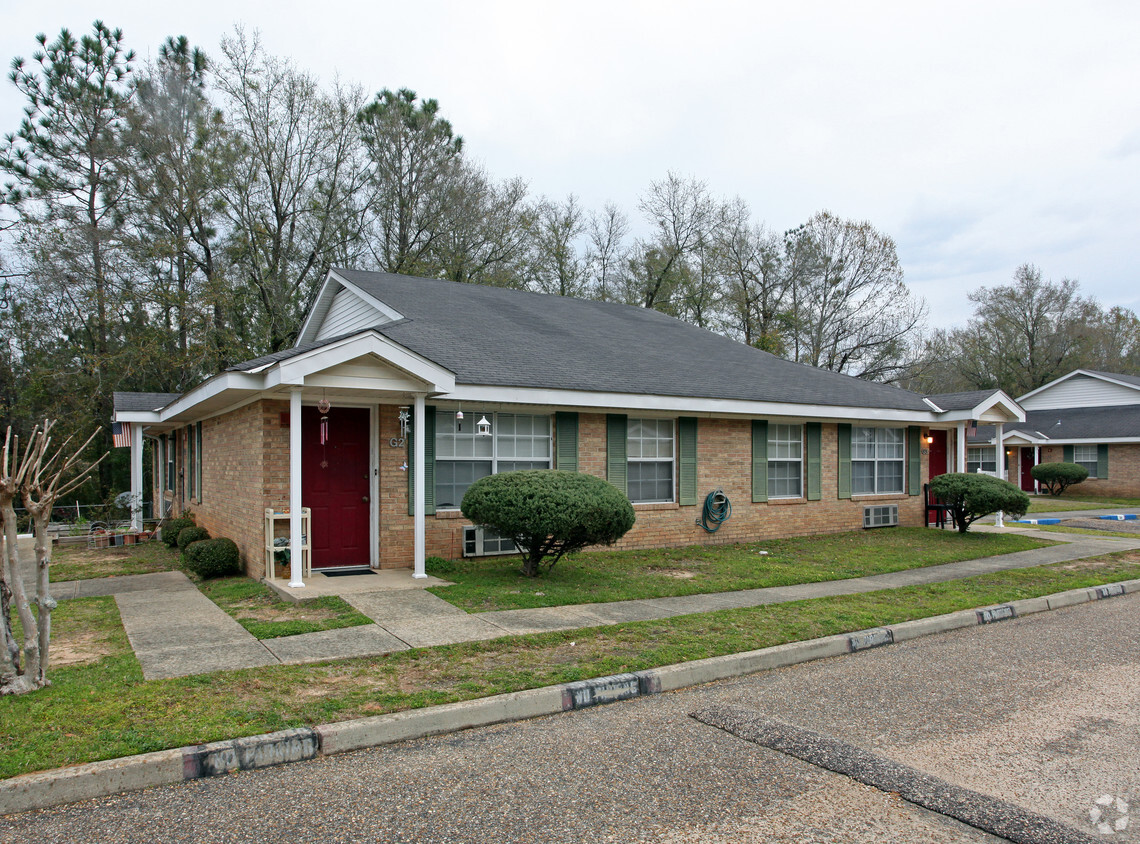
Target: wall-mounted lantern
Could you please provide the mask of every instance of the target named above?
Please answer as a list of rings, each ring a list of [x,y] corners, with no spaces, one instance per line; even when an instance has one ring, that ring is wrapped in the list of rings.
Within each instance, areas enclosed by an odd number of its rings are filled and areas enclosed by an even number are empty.
[[[476,432],[477,436],[491,436],[491,424],[484,414],[477,423],[477,428]]]

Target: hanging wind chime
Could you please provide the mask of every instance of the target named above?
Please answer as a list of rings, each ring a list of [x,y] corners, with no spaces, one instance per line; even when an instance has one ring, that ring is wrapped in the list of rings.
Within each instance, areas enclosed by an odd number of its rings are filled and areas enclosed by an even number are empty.
[[[331,403],[327,398],[323,398],[318,401],[317,406],[318,410],[322,415],[320,420],[319,433],[319,438],[322,449],[322,460],[319,465],[323,469],[327,469],[329,464],[327,458],[327,445],[329,438],[329,421],[328,414],[331,408]]]

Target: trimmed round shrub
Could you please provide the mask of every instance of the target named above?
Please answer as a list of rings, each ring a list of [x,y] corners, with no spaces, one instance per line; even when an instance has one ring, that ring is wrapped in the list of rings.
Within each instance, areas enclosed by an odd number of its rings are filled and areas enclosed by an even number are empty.
[[[179,533],[185,528],[195,526],[194,522],[191,518],[182,517],[173,519],[162,525],[162,540],[168,547],[172,548],[176,547]]]
[[[562,556],[592,545],[613,544],[634,525],[635,514],[627,497],[607,481],[590,475],[556,470],[523,470],[484,477],[473,483],[464,496],[461,507],[463,514],[474,523],[486,526],[513,540],[523,556],[523,574],[534,578],[539,572],[541,563],[549,557],[546,568],[552,568]]]
[[[177,547],[184,552],[191,543],[211,538],[208,532],[205,528],[193,526],[193,525],[182,529],[178,534],[177,539]]]
[[[192,572],[205,579],[237,574],[240,569],[240,553],[236,544],[233,540],[224,537],[220,538],[198,540],[189,544],[184,551],[184,565]]]
[[[973,522],[986,515],[1002,511],[1017,519],[1027,511],[1030,503],[1029,496],[1009,482],[985,474],[965,473],[946,473],[930,480],[930,493],[945,504],[959,532],[965,533]]]
[[[1051,495],[1057,496],[1064,492],[1069,486],[1080,483],[1088,478],[1089,473],[1087,468],[1078,464],[1061,462],[1051,462],[1036,465],[1031,468],[1031,473],[1034,479],[1044,486]]]

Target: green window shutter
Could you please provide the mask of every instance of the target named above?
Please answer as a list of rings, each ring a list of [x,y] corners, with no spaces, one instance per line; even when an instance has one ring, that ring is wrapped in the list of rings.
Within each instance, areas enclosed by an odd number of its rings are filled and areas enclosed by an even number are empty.
[[[807,492],[806,499],[811,500],[821,500],[822,472],[822,461],[821,457],[822,439],[822,424],[817,422],[808,422],[806,427],[807,481]]]
[[[768,433],[768,420],[752,420],[752,502],[766,502],[768,498],[767,445]]]
[[[852,427],[851,423],[838,423],[837,428],[837,454],[838,458],[837,473],[837,497],[841,499],[850,499],[852,495],[852,463],[851,459]]]
[[[698,419],[694,417],[679,417],[678,422],[679,487],[679,505],[695,505],[697,501],[697,443]]]
[[[202,468],[203,464],[202,445],[202,422],[197,422],[195,427],[196,447],[196,463],[195,467],[197,498],[200,504],[203,499],[202,480]]]
[[[1070,445],[1065,445],[1063,448],[1063,462],[1070,463],[1074,463],[1074,446]]]
[[[555,416],[556,456],[556,469],[565,471],[578,472],[578,435],[579,417],[577,412],[558,412]]]
[[[909,426],[907,446],[909,467],[908,474],[908,494],[913,496],[921,494],[921,434],[919,426]]]
[[[1098,444],[1097,449],[1097,479],[1107,479],[1109,475],[1108,456],[1109,445],[1105,444]]]
[[[607,426],[607,480],[624,493],[628,495],[627,474],[627,436],[628,420],[626,415],[620,414],[607,414],[606,420]]]
[[[424,423],[425,439],[425,515],[435,514],[435,492],[434,485],[435,463],[435,430],[436,414],[434,406],[426,406]],[[408,509],[409,515],[415,516],[415,483],[414,412],[407,438],[408,491]]]

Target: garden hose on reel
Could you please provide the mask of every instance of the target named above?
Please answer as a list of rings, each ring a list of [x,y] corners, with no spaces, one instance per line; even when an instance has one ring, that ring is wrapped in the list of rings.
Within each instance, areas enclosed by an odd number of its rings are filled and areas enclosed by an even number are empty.
[[[716,489],[707,495],[703,506],[701,518],[696,521],[706,532],[712,533],[717,531],[721,525],[730,518],[732,509],[730,501],[721,489]]]

